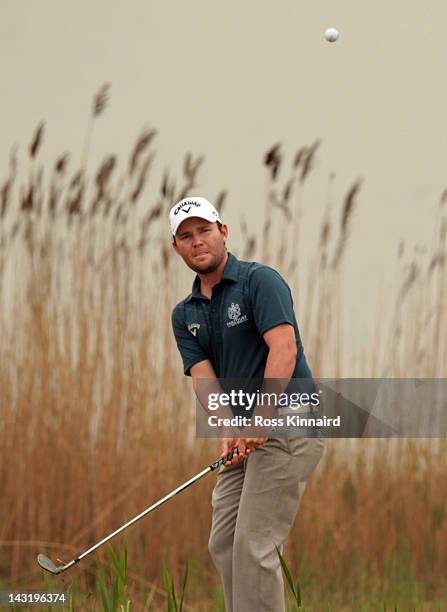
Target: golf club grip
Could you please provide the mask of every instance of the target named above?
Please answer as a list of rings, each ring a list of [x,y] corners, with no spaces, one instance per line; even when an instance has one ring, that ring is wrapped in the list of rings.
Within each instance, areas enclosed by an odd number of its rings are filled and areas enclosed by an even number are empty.
[[[238,448],[236,447],[235,447],[225,456],[221,458],[215,462],[211,464],[210,463],[209,469],[214,470],[225,464],[227,461],[231,461],[234,455],[235,454],[239,454]]]

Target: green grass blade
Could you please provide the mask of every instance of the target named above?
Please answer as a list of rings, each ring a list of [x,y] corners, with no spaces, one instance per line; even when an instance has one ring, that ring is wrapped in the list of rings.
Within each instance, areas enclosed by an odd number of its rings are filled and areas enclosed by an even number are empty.
[[[72,581],[71,586],[69,589],[69,612],[75,612],[75,605],[78,588],[78,583],[77,578],[78,577],[74,576]]]
[[[278,547],[276,546],[277,553],[281,564],[282,569],[285,575],[288,585],[297,604],[301,606],[300,595],[296,590],[296,585],[288,567],[280,552]]]
[[[168,568],[164,565],[163,574],[163,580],[165,591],[167,595],[168,605],[168,612],[178,612],[177,608],[177,604],[175,596],[175,592],[172,577]]]
[[[300,587],[299,582],[297,579],[294,583],[296,596],[296,602],[299,608],[302,604],[301,595],[301,591]]]
[[[48,573],[44,571],[44,579],[46,590],[47,593],[51,593],[54,592],[53,582],[51,577]],[[50,603],[47,608],[48,612],[52,612],[53,611],[53,607]]]
[[[108,551],[110,559],[118,574],[122,581],[125,581],[125,572],[123,567],[121,557],[121,553],[119,559],[117,555],[112,544],[108,542]]]
[[[181,589],[179,607],[179,612],[182,612],[184,598],[189,569],[188,565],[188,561],[186,561],[183,571],[182,576],[181,585]]]
[[[108,592],[106,586],[106,582],[105,578],[104,571],[101,564],[98,569],[98,580],[97,585],[99,593],[103,607],[103,612],[114,612],[112,607],[112,603]]]

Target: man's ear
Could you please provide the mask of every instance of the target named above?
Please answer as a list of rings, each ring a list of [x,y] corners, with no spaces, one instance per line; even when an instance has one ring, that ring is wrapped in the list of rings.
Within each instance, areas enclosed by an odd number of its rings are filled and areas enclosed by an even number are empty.
[[[173,237],[172,246],[176,253],[178,254],[178,247],[175,240],[175,237]]]
[[[223,234],[224,238],[224,243],[226,243],[226,241],[228,238],[228,227],[226,224],[222,224],[221,229],[221,233]]]

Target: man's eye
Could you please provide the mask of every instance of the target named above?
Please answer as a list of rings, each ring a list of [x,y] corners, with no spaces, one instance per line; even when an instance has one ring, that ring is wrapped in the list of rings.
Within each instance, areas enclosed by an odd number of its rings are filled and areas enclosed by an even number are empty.
[[[209,228],[204,228],[200,231],[205,232],[209,232]]]

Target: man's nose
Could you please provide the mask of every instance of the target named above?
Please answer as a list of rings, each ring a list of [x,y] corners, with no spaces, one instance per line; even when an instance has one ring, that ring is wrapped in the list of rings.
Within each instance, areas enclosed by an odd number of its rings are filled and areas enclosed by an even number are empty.
[[[202,244],[203,241],[201,235],[199,234],[193,234],[193,246],[199,245]]]

